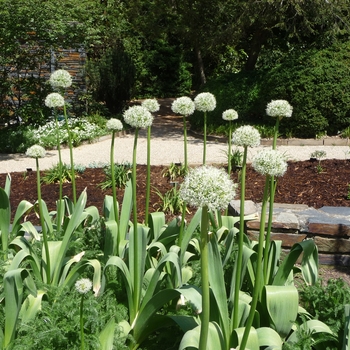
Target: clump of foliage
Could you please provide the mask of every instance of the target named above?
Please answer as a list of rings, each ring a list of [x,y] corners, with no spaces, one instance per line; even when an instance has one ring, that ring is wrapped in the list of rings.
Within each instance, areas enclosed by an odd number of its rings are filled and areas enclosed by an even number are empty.
[[[334,333],[338,335],[339,343],[342,344],[343,334],[345,322],[344,311],[344,305],[350,303],[350,288],[342,279],[338,278],[339,279],[330,279],[326,284],[322,283],[322,280],[311,286],[303,286],[300,291],[300,297],[302,306],[315,318],[327,324],[331,328]]]
[[[126,162],[119,164],[115,164],[115,178],[116,186],[117,188],[121,188],[125,187],[127,181],[129,180],[131,172],[132,165],[128,162]],[[104,168],[104,171],[106,176],[106,180],[98,185],[104,190],[112,187],[112,176],[110,164]]]
[[[45,171],[44,175],[42,177],[42,182],[46,183],[47,184],[58,183],[60,180],[60,165],[56,164],[49,169]],[[62,167],[62,182],[71,182],[72,180],[72,176],[73,176],[70,165],[64,164],[63,162]],[[75,169],[75,177],[77,177],[79,172],[82,174],[85,170],[85,166],[77,166]]]
[[[163,170],[163,177],[167,177],[171,180],[174,180],[180,177],[182,177],[186,175],[186,171],[185,166],[180,163],[171,163],[170,166]]]

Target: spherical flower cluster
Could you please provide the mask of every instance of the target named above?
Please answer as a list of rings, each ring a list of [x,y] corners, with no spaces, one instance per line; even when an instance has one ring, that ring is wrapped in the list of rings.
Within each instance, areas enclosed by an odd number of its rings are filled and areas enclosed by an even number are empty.
[[[77,291],[81,294],[85,294],[89,292],[92,288],[92,283],[90,279],[86,278],[82,278],[75,283],[75,287]]]
[[[272,100],[271,102],[267,104],[266,111],[267,116],[282,118],[283,117],[291,117],[292,115],[293,109],[291,105],[285,100]]]
[[[198,111],[205,112],[209,112],[214,110],[216,106],[216,99],[214,95],[208,92],[204,92],[197,95],[194,100],[195,106],[195,107]]]
[[[238,115],[237,111],[236,111],[233,109],[229,109],[225,111],[224,111],[222,115],[222,119],[227,121],[231,121],[237,119],[238,119]]]
[[[171,106],[172,111],[177,114],[179,114],[183,116],[188,116],[193,114],[195,110],[195,104],[192,100],[191,98],[184,96],[174,100]]]
[[[121,131],[123,129],[123,125],[121,121],[120,120],[115,118],[112,118],[107,121],[106,126],[107,130],[114,131]]]
[[[49,80],[50,83],[53,88],[66,88],[71,86],[72,84],[72,78],[69,72],[65,70],[61,69],[59,69],[52,73]]]
[[[126,123],[133,127],[138,128],[146,128],[152,125],[153,120],[153,116],[152,115],[145,107],[141,106],[133,106],[124,112],[124,119]]]
[[[285,155],[279,151],[271,149],[265,149],[256,154],[256,155],[253,159],[252,164],[253,168],[259,173],[263,175],[275,176],[278,177],[283,176],[287,169],[287,164]]]
[[[147,99],[143,101],[141,105],[146,108],[149,112],[153,113],[159,111],[160,107],[160,106],[157,100],[155,99]]]
[[[45,105],[50,108],[52,108],[63,107],[65,103],[63,96],[58,93],[49,93],[45,99]]]
[[[180,188],[179,193],[180,198],[191,206],[199,208],[202,207],[207,206],[209,210],[225,209],[231,200],[234,198],[236,186],[225,171],[211,166],[202,166],[189,171]]]
[[[238,128],[233,132],[232,137],[232,143],[237,146],[250,147],[256,147],[260,145],[260,134],[257,129],[251,126],[247,125],[246,126],[242,126]]]
[[[42,146],[38,145],[34,145],[27,149],[26,154],[28,157],[35,158],[41,158],[45,157],[46,153],[45,149]]]

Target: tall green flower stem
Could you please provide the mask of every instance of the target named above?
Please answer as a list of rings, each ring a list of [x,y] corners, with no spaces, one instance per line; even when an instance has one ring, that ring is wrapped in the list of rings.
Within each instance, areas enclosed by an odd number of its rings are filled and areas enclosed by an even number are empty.
[[[200,335],[199,350],[207,350],[207,343],[209,327],[210,309],[210,301],[209,278],[209,270],[208,266],[209,262],[208,255],[208,222],[209,218],[208,211],[208,207],[204,206],[202,209],[201,224],[201,238],[200,242],[201,254],[201,277],[202,299],[201,330]]]
[[[68,136],[68,140],[70,152],[70,161],[72,177],[72,185],[73,199],[73,203],[76,204],[76,192],[75,173],[73,155],[73,149],[72,138],[67,116],[66,109],[66,105],[64,105],[64,114],[66,125]]]
[[[115,179],[115,169],[114,152],[115,136],[115,132],[113,129],[112,132],[111,146],[110,155],[110,161],[111,171],[112,191],[113,201],[113,205],[115,220],[117,224],[117,225],[119,229],[119,216],[117,202],[116,184]]]
[[[141,274],[140,272],[142,268],[138,262],[138,248],[141,243],[140,238],[138,233],[137,210],[137,198],[136,194],[137,186],[136,158],[137,150],[137,142],[138,138],[139,128],[135,128],[134,142],[133,149],[133,157],[132,180],[132,188],[133,210],[133,224],[134,246],[134,251],[133,255],[134,259],[134,289],[133,298],[134,306],[139,305],[139,300],[140,296],[138,291],[142,290],[141,289],[141,282],[139,277]]]
[[[186,116],[183,116],[183,124],[184,142],[184,168],[186,173],[187,173],[188,167],[187,147],[187,125]]]
[[[188,168],[187,146],[187,124],[186,117],[184,114],[183,119],[183,123],[184,143],[184,164],[185,174],[187,174]],[[184,202],[182,208],[182,213],[180,230],[179,237],[179,246],[181,246],[184,231],[185,223],[185,218],[187,206],[186,202]]]
[[[248,146],[245,146],[244,148],[242,168],[241,171],[241,189],[240,194],[241,192],[240,203],[240,222],[238,236],[238,249],[236,261],[236,272],[237,270],[235,288],[234,292],[233,313],[233,327],[234,329],[238,327],[239,298],[239,293],[241,285],[241,281],[243,253],[244,229],[244,216],[245,198],[246,172],[247,152]]]
[[[231,173],[231,169],[232,165],[231,163],[232,153],[231,155],[232,149],[232,123],[230,119],[229,123],[229,127],[228,142],[228,172],[229,176]]]
[[[63,195],[63,178],[62,174],[63,170],[63,165],[62,161],[61,148],[59,136],[59,128],[57,115],[57,113],[55,117],[56,133],[56,140],[58,153],[59,163],[59,202],[57,210],[57,232],[59,232],[60,231],[62,222],[61,221],[61,212],[62,208],[61,204]]]
[[[147,227],[148,223],[149,210],[150,194],[150,188],[151,168],[150,160],[151,150],[151,126],[147,127],[147,166],[146,185],[146,193],[145,212],[145,224]]]
[[[84,323],[83,312],[84,294],[81,295],[80,310],[80,335],[81,345],[80,349],[83,350],[85,349],[84,329]]]
[[[206,163],[206,152],[207,134],[207,112],[204,112],[204,117],[203,136],[203,165],[207,164]]]
[[[50,283],[51,277],[50,257],[48,244],[48,240],[46,226],[44,219],[42,203],[41,192],[41,184],[40,173],[39,162],[38,158],[36,158],[36,162],[37,182],[37,189],[38,201],[40,220],[41,225],[42,229],[43,241],[45,251],[46,263],[46,267],[45,267],[47,283]]]
[[[269,194],[270,176],[266,176],[263,198],[261,213],[260,229],[259,236],[257,256],[256,264],[256,268],[254,288],[250,307],[250,311],[247,319],[243,336],[241,343],[238,345],[241,350],[245,349],[250,332],[253,322],[257,305],[258,302],[261,296],[262,287],[263,279],[263,268],[262,263],[264,246],[265,234],[266,209],[268,201]]]
[[[277,185],[277,180],[274,176],[270,176],[270,180],[269,193],[270,193],[268,222],[265,241],[264,260],[264,266],[263,270],[264,280],[265,284],[268,284],[268,259],[270,244],[270,239],[272,226],[275,192]],[[275,151],[277,147],[277,141],[279,129],[279,125],[280,117],[276,117],[276,123],[274,129],[274,134],[272,148]]]

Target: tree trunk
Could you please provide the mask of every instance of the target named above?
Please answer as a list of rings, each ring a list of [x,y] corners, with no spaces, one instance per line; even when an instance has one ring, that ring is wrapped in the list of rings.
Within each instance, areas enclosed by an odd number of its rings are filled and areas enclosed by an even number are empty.
[[[198,47],[195,48],[196,52],[198,68],[200,79],[201,86],[202,85],[206,83],[206,77],[203,62],[202,58],[201,51]]]
[[[263,46],[267,41],[269,37],[270,33],[267,29],[262,29],[264,30],[259,30],[255,32],[254,33],[250,44],[250,48],[248,52],[248,59],[245,65],[245,70],[250,71],[254,70],[260,53]]]

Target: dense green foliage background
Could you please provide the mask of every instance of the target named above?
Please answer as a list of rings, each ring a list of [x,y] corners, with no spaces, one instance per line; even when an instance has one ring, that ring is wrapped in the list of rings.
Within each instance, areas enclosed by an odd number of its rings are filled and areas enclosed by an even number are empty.
[[[349,57],[347,53],[349,34],[349,0],[329,1],[316,0],[308,1],[291,0],[280,2],[271,1],[235,0],[214,2],[206,0],[185,1],[143,0],[80,0],[41,1],[37,0],[0,0],[0,117],[2,123],[21,119],[25,124],[36,125],[45,123],[51,112],[44,107],[43,101],[50,88],[37,74],[51,62],[53,52],[60,47],[83,48],[88,58],[82,73],[86,76],[86,91],[79,96],[80,105],[73,105],[72,113],[78,116],[97,113],[107,116],[120,113],[129,99],[148,97],[176,97],[202,90],[210,90],[218,99],[218,106],[209,118],[213,129],[220,125],[222,112],[228,108],[237,108],[242,123],[271,123],[265,118],[264,108],[271,99],[287,99],[294,107],[293,119],[280,130],[288,136],[311,137],[324,132],[335,134],[349,125],[348,104]],[[194,127],[200,128],[199,117],[192,118]]]

